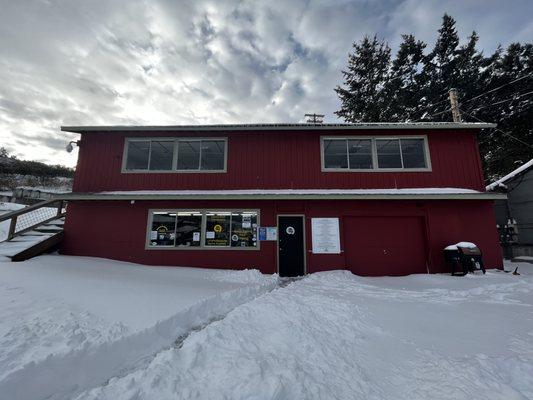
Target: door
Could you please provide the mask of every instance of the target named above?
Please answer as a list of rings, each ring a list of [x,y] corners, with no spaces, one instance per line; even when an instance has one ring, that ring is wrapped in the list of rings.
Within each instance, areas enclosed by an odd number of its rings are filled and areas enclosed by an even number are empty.
[[[395,275],[403,275],[427,272],[426,257],[426,246],[424,222],[423,217],[397,217],[393,216],[381,217],[346,217],[343,222],[344,227],[346,262],[353,274],[372,276]]]
[[[291,277],[300,276],[305,274],[305,253],[304,216],[278,216],[278,271],[280,276],[285,277]]]

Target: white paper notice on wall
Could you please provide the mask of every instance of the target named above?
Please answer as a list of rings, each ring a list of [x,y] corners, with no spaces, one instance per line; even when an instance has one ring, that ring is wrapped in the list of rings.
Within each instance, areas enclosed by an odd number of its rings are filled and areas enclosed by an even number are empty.
[[[209,239],[214,239],[215,237],[215,232],[213,231],[207,231],[206,234],[206,238]]]
[[[193,241],[196,242],[200,241],[200,232],[193,232]]]
[[[341,252],[340,245],[339,222],[339,218],[312,218],[312,252],[316,254],[338,254]]]
[[[157,231],[151,231],[150,234],[150,240],[156,240],[157,238]]]

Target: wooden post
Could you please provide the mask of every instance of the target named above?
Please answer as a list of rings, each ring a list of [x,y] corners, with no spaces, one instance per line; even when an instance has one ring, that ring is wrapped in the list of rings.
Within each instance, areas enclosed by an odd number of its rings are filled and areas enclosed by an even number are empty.
[[[14,237],[15,233],[16,225],[18,216],[15,216],[11,218],[11,221],[8,233],[7,240],[8,241],[12,239]]]
[[[62,214],[63,204],[63,200],[59,200],[57,211],[57,216],[60,216]]]
[[[462,120],[458,105],[458,94],[456,89],[452,87],[449,91],[449,96],[451,109],[452,113],[453,121],[458,123],[462,122]]]

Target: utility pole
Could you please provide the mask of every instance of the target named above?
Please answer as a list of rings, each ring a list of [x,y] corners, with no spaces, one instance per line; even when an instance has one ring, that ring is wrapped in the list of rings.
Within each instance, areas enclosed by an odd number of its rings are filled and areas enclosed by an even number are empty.
[[[321,124],[323,121],[324,115],[320,114],[316,114],[315,113],[311,114],[305,114],[305,117],[309,117],[306,122],[309,123],[317,124]]]
[[[449,91],[449,95],[450,105],[454,122],[462,122],[462,120],[459,108],[458,99],[458,93],[456,89],[452,87]]]

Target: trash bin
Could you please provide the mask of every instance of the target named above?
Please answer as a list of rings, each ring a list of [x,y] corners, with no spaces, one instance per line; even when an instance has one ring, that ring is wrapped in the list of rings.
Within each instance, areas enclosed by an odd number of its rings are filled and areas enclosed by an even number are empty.
[[[478,246],[473,243],[467,242],[460,242],[453,245],[447,246],[444,250],[444,257],[445,261],[450,267],[452,275],[456,275],[463,276],[470,272],[481,271],[485,274],[485,270],[481,251]]]

